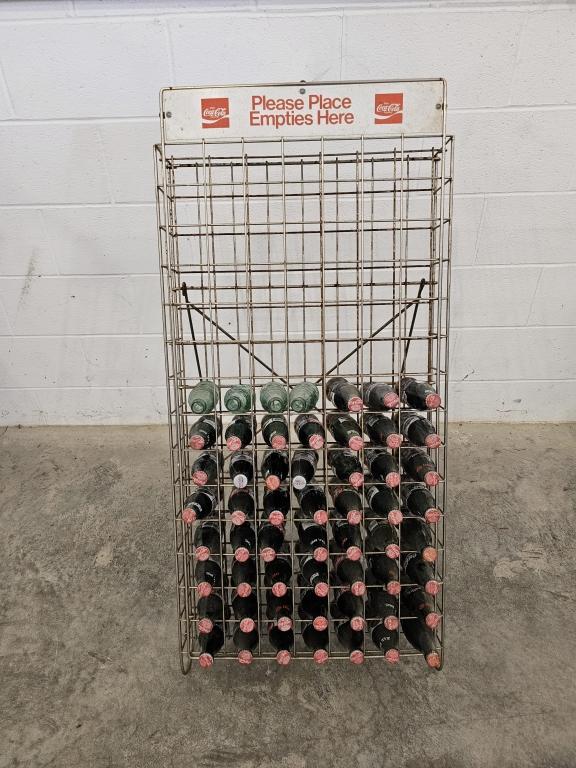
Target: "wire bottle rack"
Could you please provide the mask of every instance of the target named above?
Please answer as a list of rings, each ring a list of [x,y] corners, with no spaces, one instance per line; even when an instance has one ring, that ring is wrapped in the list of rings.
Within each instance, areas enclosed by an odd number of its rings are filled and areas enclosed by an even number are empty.
[[[441,482],[431,489],[442,515],[431,528],[437,555],[433,568],[440,588],[434,599],[435,611],[443,617],[434,630],[441,665],[444,654],[446,469],[449,301],[453,164],[453,139],[445,132],[446,90],[443,80],[365,83],[297,83],[274,86],[166,89],[161,92],[162,141],[155,148],[157,212],[168,402],[180,662],[184,674],[201,654],[194,539],[195,527],[182,521],[183,503],[195,489],[191,467],[198,453],[189,446],[187,433],[199,416],[191,411],[187,398],[190,389],[201,380],[213,381],[220,393],[214,410],[221,423],[214,452],[218,465],[216,518],[222,529],[223,545],[215,557],[222,571],[224,643],[215,660],[238,658],[232,638],[239,621],[227,608],[232,600],[229,495],[233,486],[228,474],[229,456],[223,433],[234,415],[224,407],[224,393],[235,384],[247,384],[253,394],[249,415],[254,425],[254,439],[244,450],[252,454],[255,471],[251,485],[257,507],[255,526],[262,517],[262,487],[259,471],[266,445],[260,427],[264,411],[258,394],[271,379],[289,388],[300,382],[315,382],[320,393],[314,412],[324,427],[334,406],[326,396],[326,382],[340,375],[359,388],[371,381],[386,382],[399,392],[403,377],[429,382],[442,397],[442,406],[423,414],[432,422],[443,444],[429,451],[436,463]],[[354,124],[255,126],[250,110],[263,92],[306,99],[311,93],[342,94],[342,89],[362,106],[376,97],[376,110],[366,108],[366,118],[355,114]],[[294,524],[300,506],[292,490],[284,550],[292,566],[293,659],[311,659],[314,653],[303,643],[298,604],[306,588],[298,577],[302,551]],[[259,640],[252,652],[254,658],[276,658],[277,650],[269,643],[263,563],[256,553]],[[327,454],[338,448],[327,429],[314,480],[326,492],[330,530],[334,478]],[[328,658],[348,659],[350,652],[339,643],[335,630],[340,621],[328,613]],[[371,621],[366,620],[362,651],[367,662],[386,656],[371,640]],[[398,632],[399,661],[422,657]],[[301,446],[293,428],[295,412],[284,412],[289,424],[288,454]],[[401,98],[399,106],[380,108],[386,122],[377,121],[382,93]],[[368,408],[353,416],[364,434]],[[407,441],[392,452],[401,467]],[[362,528],[362,564],[370,558]],[[334,595],[333,575],[328,567],[329,599]],[[411,620],[398,601],[398,620]],[[357,453],[363,465],[368,441]],[[405,474],[395,490],[402,499]],[[366,505],[364,485],[358,489]],[[397,409],[386,413],[394,421]],[[285,486],[292,489],[291,472]]]

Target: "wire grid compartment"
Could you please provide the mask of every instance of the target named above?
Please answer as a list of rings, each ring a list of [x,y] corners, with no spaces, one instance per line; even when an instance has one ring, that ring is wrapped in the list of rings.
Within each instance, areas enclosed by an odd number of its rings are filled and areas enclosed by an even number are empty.
[[[386,382],[398,390],[403,376],[430,382],[442,396],[442,406],[425,414],[434,424],[443,444],[432,451],[441,479],[433,490],[437,508],[446,513],[446,414],[448,375],[448,339],[452,196],[453,139],[443,131],[437,135],[336,136],[220,139],[158,144],[155,148],[157,211],[167,380],[181,668],[185,674],[200,653],[193,537],[196,525],[185,525],[181,515],[185,499],[195,490],[190,468],[198,453],[188,446],[188,431],[198,416],[190,411],[186,395],[198,381],[210,379],[222,393],[214,411],[223,423],[217,437],[217,516],[223,531],[223,547],[217,558],[225,578],[220,593],[229,606],[234,592],[229,579],[232,561],[228,499],[232,487],[223,432],[233,417],[224,407],[223,394],[233,384],[248,384],[254,394],[250,415],[255,425],[253,442],[244,449],[252,454],[256,475],[251,485],[257,505],[255,527],[261,518],[263,489],[258,470],[267,446],[258,427],[265,414],[258,395],[262,385],[274,379],[288,387],[304,381],[316,383],[321,394],[315,412],[323,426],[334,407],[326,397],[326,381],[338,375],[359,386],[371,381]],[[289,473],[286,486],[291,494],[291,514],[287,519],[285,551],[291,560],[294,640],[292,659],[311,659],[312,653],[302,641],[298,604],[304,589],[298,580],[300,547],[294,525],[299,509]],[[269,644],[262,562],[256,555],[259,640],[253,658],[275,658],[276,650]],[[442,587],[434,599],[436,611],[444,617],[444,513],[432,528],[436,550],[435,577]],[[314,481],[324,487],[329,504],[335,479],[326,456],[338,447],[327,430]],[[222,613],[225,642],[216,659],[238,658],[231,638],[238,622],[232,613]],[[347,659],[350,653],[340,645],[335,633],[336,620],[329,615],[329,657]],[[369,621],[364,636],[365,661],[385,656],[371,641]],[[422,657],[398,632],[400,661]],[[290,456],[300,445],[293,428],[295,414],[287,410]],[[444,620],[435,629],[438,653],[444,661]],[[354,416],[363,432],[367,409]],[[405,443],[393,452],[400,465]],[[366,538],[363,534],[362,564],[367,562]],[[334,514],[329,507],[328,533]],[[364,447],[357,454],[364,465]]]

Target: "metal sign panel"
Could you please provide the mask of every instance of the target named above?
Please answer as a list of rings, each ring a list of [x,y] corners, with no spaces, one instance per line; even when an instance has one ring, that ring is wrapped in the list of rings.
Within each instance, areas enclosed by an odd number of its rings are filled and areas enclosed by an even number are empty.
[[[431,80],[319,83],[293,83],[274,85],[195,87],[163,89],[161,93],[161,111],[164,140],[168,143],[242,138],[257,139],[288,137],[348,137],[352,135],[382,136],[404,134],[442,134],[446,101],[445,82],[441,79]]]

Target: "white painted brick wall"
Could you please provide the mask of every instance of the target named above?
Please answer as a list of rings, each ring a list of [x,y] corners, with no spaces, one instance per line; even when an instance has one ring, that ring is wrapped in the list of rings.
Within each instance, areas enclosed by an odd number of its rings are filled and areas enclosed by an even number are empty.
[[[0,144],[2,151],[0,198],[0,424],[144,423],[164,421],[164,379],[158,287],[151,148],[157,137],[158,88],[165,85],[310,79],[445,76],[449,86],[449,129],[455,133],[457,150],[454,247],[451,415],[454,419],[520,421],[576,419],[576,94],[576,10],[571,3],[508,2],[396,0],[346,3],[267,0],[61,0],[6,0],[0,4]]]

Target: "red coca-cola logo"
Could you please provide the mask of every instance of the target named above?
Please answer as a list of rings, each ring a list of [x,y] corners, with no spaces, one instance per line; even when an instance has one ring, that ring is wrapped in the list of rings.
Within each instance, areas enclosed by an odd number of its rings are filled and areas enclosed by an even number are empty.
[[[202,128],[228,128],[230,124],[229,119],[229,98],[207,98],[201,100]]]
[[[375,94],[375,103],[374,120],[375,124],[390,124],[403,122],[403,93],[394,93],[390,94]]]

